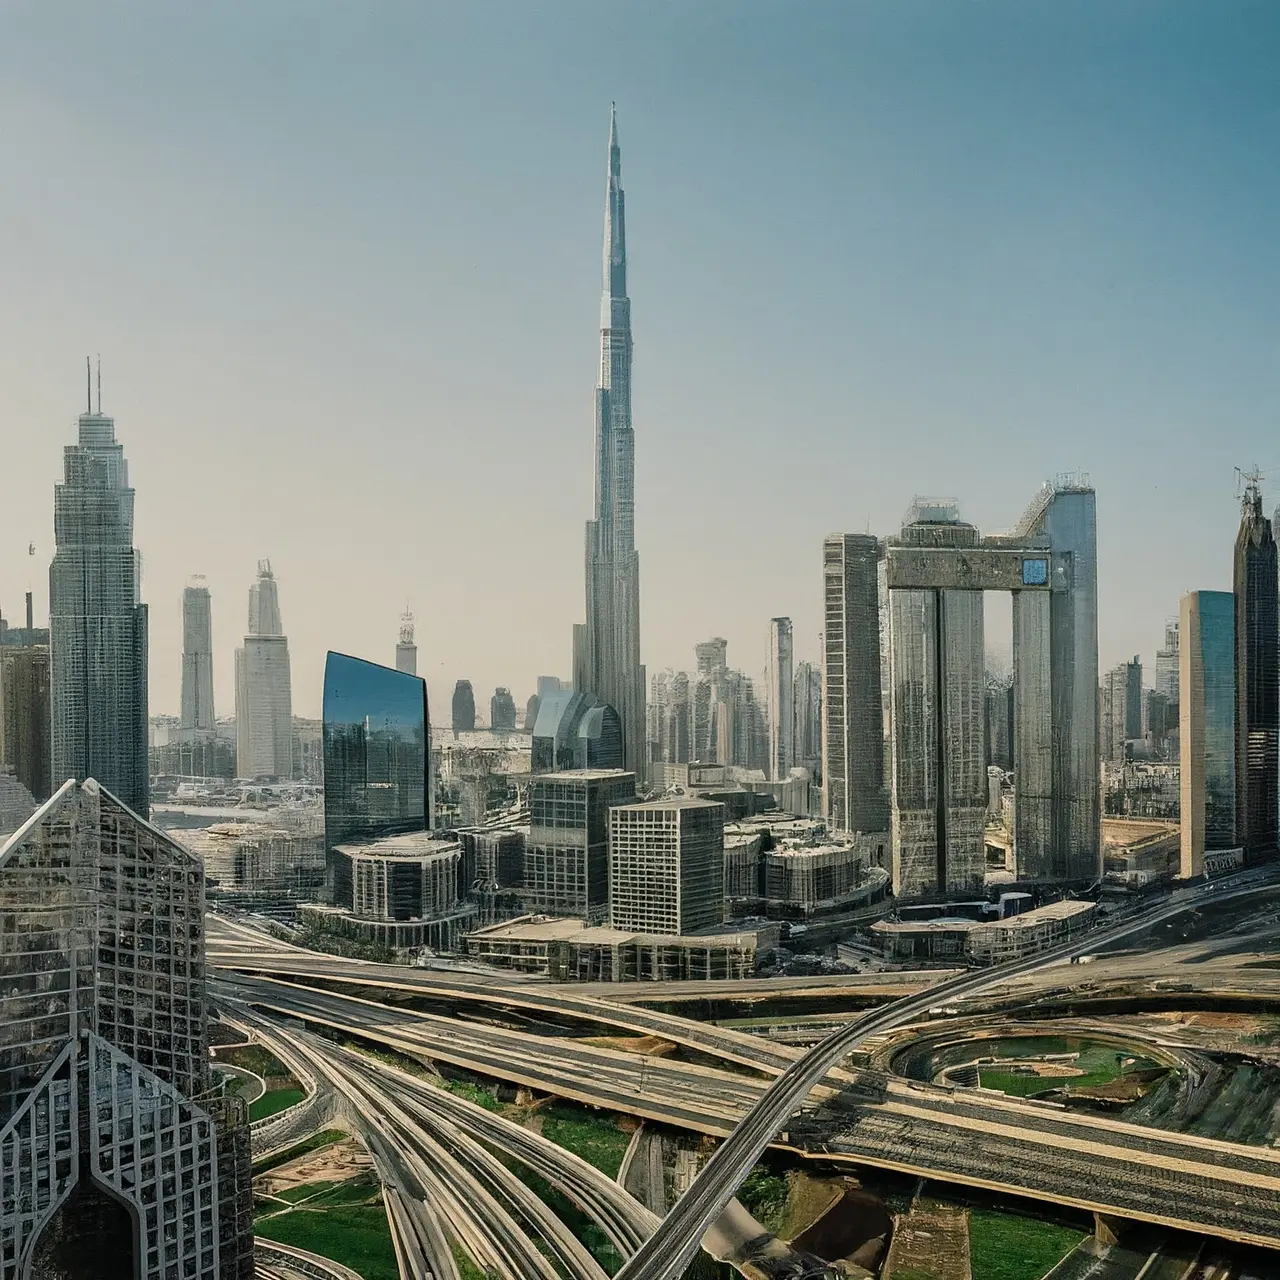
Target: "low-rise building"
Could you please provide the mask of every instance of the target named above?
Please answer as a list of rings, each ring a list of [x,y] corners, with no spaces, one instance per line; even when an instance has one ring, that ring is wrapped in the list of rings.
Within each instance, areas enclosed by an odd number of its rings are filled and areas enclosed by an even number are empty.
[[[531,915],[472,931],[465,940],[468,955],[499,967],[549,976],[558,981],[664,981],[738,979],[754,976],[758,960],[778,945],[779,928],[774,924],[735,931],[683,936],[638,933],[601,926],[591,927],[580,921]]]
[[[972,959],[981,964],[995,964],[1024,958],[1065,942],[1093,926],[1098,906],[1094,902],[1067,899],[997,921],[975,925],[969,933],[969,953]]]

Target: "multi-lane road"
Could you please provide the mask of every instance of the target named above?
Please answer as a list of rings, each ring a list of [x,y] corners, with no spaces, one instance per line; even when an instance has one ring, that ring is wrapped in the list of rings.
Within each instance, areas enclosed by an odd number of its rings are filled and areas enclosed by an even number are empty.
[[[668,1123],[728,1137],[666,1219],[637,1246],[637,1236],[615,1240],[627,1262],[624,1280],[679,1276],[761,1152],[783,1130],[836,1158],[1001,1189],[1266,1244],[1280,1244],[1280,1157],[1268,1151],[1161,1132],[968,1090],[937,1089],[863,1072],[857,1089],[841,1065],[849,1052],[874,1036],[915,1023],[934,1007],[980,996],[998,986],[1031,994],[1055,986],[1054,965],[1076,954],[1120,946],[1190,909],[1230,902],[1256,891],[1262,881],[1253,874],[1198,891],[1185,891],[1153,912],[1013,966],[951,975],[921,991],[936,974],[906,973],[821,983],[821,989],[877,986],[879,999],[905,989],[906,996],[854,1019],[810,1052],[616,999],[631,989],[573,988],[526,979],[378,966],[320,956],[266,940],[258,931],[223,922],[210,931],[209,962],[224,974],[223,992],[270,1013],[387,1045],[402,1052]],[[697,1062],[645,1057],[562,1035],[540,1035],[473,1019],[487,1006],[495,1013],[562,1025],[586,1024],[663,1040],[695,1054]],[[347,1089],[382,1088],[385,1072],[347,1062]],[[413,995],[436,1007],[469,1006],[473,1020],[413,1011],[400,1003]],[[833,1100],[841,1090],[845,1096],[819,1128],[796,1113]],[[451,1121],[460,1132],[478,1135],[486,1120],[460,1114]],[[412,1120],[414,1103],[393,1091],[387,1100]],[[1097,969],[1056,970],[1076,981],[1113,963],[1100,961]],[[776,983],[738,984],[755,997]],[[592,1217],[618,1212],[596,1199]]]

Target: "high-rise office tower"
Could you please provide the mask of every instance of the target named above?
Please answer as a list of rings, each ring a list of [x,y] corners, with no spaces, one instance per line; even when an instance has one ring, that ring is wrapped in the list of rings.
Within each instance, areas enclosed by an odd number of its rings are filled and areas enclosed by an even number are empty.
[[[1235,770],[1237,841],[1249,858],[1274,854],[1277,847],[1277,790],[1280,766],[1280,602],[1277,575],[1277,549],[1271,525],[1264,516],[1257,475],[1246,476],[1240,525],[1234,551],[1236,744]]]
[[[47,645],[24,645],[20,646],[0,646],[0,766],[11,771],[37,802],[47,799],[52,792],[50,746],[50,653]]]
[[[640,660],[639,563],[634,541],[634,440],[631,405],[632,335],[626,276],[625,215],[615,114],[611,122],[604,236],[604,284],[601,312],[601,359],[596,401],[594,517],[586,525],[586,622],[574,629],[574,685],[581,692],[592,693],[617,710],[623,721],[626,766],[642,775],[645,767],[645,672]]]
[[[986,756],[988,767],[994,766],[1001,770],[1007,771],[1013,768],[1014,712],[1013,688],[1011,679],[988,672],[985,691],[985,712]]]
[[[1175,704],[1179,701],[1180,664],[1179,659],[1179,619],[1167,619],[1165,625],[1163,647],[1157,650],[1155,672],[1155,690],[1164,695],[1168,703]]]
[[[246,1105],[210,1072],[205,979],[205,879],[201,861],[137,817],[96,782],[65,781],[20,835],[0,843],[0,895],[5,923],[0,942],[0,1178],[0,1276],[74,1280],[250,1280],[254,1273],[250,1155]]]
[[[513,696],[508,688],[499,685],[490,700],[490,728],[495,731],[514,730],[516,722],[516,709]]]
[[[881,662],[878,577],[879,541],[873,535],[832,534],[823,541],[824,613],[822,684],[824,814],[831,830],[871,833],[888,832],[890,825],[884,766],[884,724],[881,697]]]
[[[216,726],[214,713],[211,614],[211,599],[209,589],[203,578],[197,575],[183,591],[183,625],[184,645],[182,670],[180,727],[184,729],[213,732]]]
[[[768,668],[768,731],[769,735],[768,774],[774,780],[785,779],[796,762],[793,642],[793,626],[790,618],[779,617],[771,620]]]
[[[456,682],[451,705],[451,725],[454,733],[474,731],[476,725],[477,713],[473,688],[470,681],[463,679]]]
[[[293,772],[293,747],[290,658],[287,638],[283,635],[277,588],[269,560],[259,561],[258,578],[249,591],[249,630],[235,656],[237,746],[237,775],[243,778],[289,779]]]
[[[987,797],[984,720],[984,617],[982,592],[935,586],[892,591],[890,609],[893,752],[893,873],[895,893],[905,897],[981,891],[985,871],[984,837]],[[894,545],[909,548],[978,548],[978,529],[960,520],[956,505],[948,501],[916,500]]]
[[[396,648],[395,665],[397,671],[416,676],[417,650],[415,642],[415,621],[412,612],[406,608],[400,619],[399,641]]]
[[[697,674],[698,678],[714,680],[723,676],[727,668],[727,641],[720,636],[695,644],[695,654]]]
[[[725,923],[724,804],[690,797],[673,797],[640,804],[615,806],[609,810],[609,921],[613,928],[641,933],[681,935],[703,932]]]
[[[1122,662],[1105,674],[1102,682],[1101,705],[1103,758],[1115,765],[1123,765],[1126,755],[1126,743],[1143,737],[1143,724],[1142,669],[1140,659],[1136,654],[1132,662]]]
[[[1236,842],[1236,651],[1235,628],[1238,611],[1233,592],[1197,591],[1182,597],[1179,628],[1181,708],[1180,741],[1181,832],[1180,874],[1184,877],[1200,876],[1205,871],[1205,854],[1232,848]]]
[[[820,769],[822,752],[822,722],[821,669],[812,663],[801,661],[795,665],[794,690],[795,726],[795,748],[796,762],[817,773]]]
[[[127,463],[115,436],[114,419],[101,414],[100,393],[98,412],[88,411],[78,418],[78,441],[64,449],[64,482],[55,487],[55,553],[50,569],[51,748],[53,777],[57,782],[93,777],[143,817],[149,812],[148,728],[148,622],[146,606],[140,602],[140,555],[133,545],[134,490],[129,486]]]
[[[636,798],[636,775],[622,770],[572,770],[534,776],[529,787],[530,825],[525,854],[523,898],[526,911],[579,918],[596,925],[607,918],[609,899],[609,811],[612,806],[633,803]]]

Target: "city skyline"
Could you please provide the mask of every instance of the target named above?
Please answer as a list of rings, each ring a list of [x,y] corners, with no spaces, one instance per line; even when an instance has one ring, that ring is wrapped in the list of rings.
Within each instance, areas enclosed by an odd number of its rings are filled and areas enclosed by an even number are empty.
[[[0,518],[0,609],[15,619],[30,578],[40,618],[52,543],[48,504],[86,350],[105,352],[105,403],[129,444],[151,622],[151,708],[179,711],[182,583],[203,571],[214,597],[214,686],[230,693],[239,593],[257,558],[270,556],[288,589],[299,714],[315,716],[328,646],[389,662],[406,598],[419,616],[420,667],[441,707],[459,677],[526,696],[541,672],[570,673],[565,621],[581,615],[579,512],[590,507],[589,404],[601,120],[616,96],[627,126],[643,341],[636,387],[645,440],[636,461],[646,667],[681,669],[699,635],[725,634],[749,674],[764,670],[766,618],[794,618],[797,661],[817,660],[821,585],[794,570],[832,528],[890,530],[912,492],[958,493],[964,519],[994,529],[1020,494],[1059,470],[1088,469],[1099,492],[1099,617],[1103,668],[1138,651],[1148,662],[1184,590],[1230,586],[1225,546],[1236,523],[1230,467],[1277,462],[1263,437],[1277,386],[1270,350],[1280,259],[1261,233],[1275,180],[1257,160],[1267,102],[1258,59],[1275,19],[1258,9],[1230,32],[1184,9],[1172,35],[1142,26],[1136,5],[1003,24],[991,76],[970,65],[1005,6],[930,25],[937,49],[902,61],[912,13],[846,15],[822,4],[776,33],[763,7],[746,5],[742,22],[634,14],[616,60],[573,56],[619,40],[615,21],[578,21],[566,54],[582,71],[555,88],[519,69],[519,40],[550,56],[566,18],[537,31],[515,12],[475,90],[459,88],[475,61],[396,85],[392,100],[368,93],[335,138],[329,125],[352,104],[319,88],[314,118],[286,113],[253,145],[247,113],[281,82],[303,93],[309,54],[335,58],[351,32],[337,16],[315,24],[296,54],[285,51],[285,23],[263,19],[272,76],[236,52],[234,4],[225,15],[162,19],[195,82],[226,71],[247,106],[216,120],[153,68],[153,46],[105,28],[90,10],[65,45],[38,12],[15,17],[0,108],[24,122],[4,140],[8,170],[0,230],[28,250],[8,264],[14,290],[42,298],[34,313],[2,317],[0,418],[24,428],[9,460],[16,482]],[[481,377],[498,296],[523,345],[506,355],[516,394]],[[340,528],[316,527],[316,495],[386,489]],[[534,550],[542,573],[484,594],[470,584],[502,568],[511,545]],[[374,33],[355,34],[348,72],[362,86],[397,52]],[[696,82],[685,61],[706,34],[730,35],[734,62]],[[401,560],[382,552],[472,522],[457,552]],[[84,41],[102,74],[93,94],[53,73]],[[1101,37],[1114,42],[1084,109],[1073,96],[1074,75]],[[690,571],[690,547],[725,545],[716,592]],[[1129,551],[1154,524],[1167,552],[1134,576]],[[460,94],[471,111],[465,129],[435,119],[433,94]],[[503,174],[480,177],[474,160],[502,137]],[[295,157],[288,175],[268,171],[266,140]],[[530,488],[556,493],[530,535]],[[745,518],[800,493],[787,520]],[[195,440],[212,440],[195,484],[186,470]],[[336,165],[355,193],[336,200],[323,180]],[[518,192],[520,219],[490,194],[498,181]],[[233,320],[278,291],[250,333]],[[855,77],[823,53],[824,42],[855,56]],[[132,192],[145,148],[163,162]],[[388,143],[363,155],[360,140],[386,123]],[[404,48],[421,55],[427,37],[409,21]],[[396,164],[410,138],[430,166]],[[429,237],[416,212],[430,174]],[[452,14],[448,30],[465,46],[469,19]],[[715,332],[705,322],[706,299],[723,298]],[[987,625],[990,644],[1007,649],[1008,626]],[[507,645],[509,617],[521,617],[523,644]],[[115,305],[85,310],[84,286]],[[751,105],[768,67],[767,111]],[[78,198],[86,174],[105,198]],[[333,263],[314,281],[316,249]]]

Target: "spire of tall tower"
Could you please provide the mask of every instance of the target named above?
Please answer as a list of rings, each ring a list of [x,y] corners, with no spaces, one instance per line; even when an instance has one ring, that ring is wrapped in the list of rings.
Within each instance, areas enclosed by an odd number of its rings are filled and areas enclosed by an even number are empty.
[[[626,297],[625,199],[621,184],[620,151],[617,134],[616,103],[611,108],[611,116],[605,221],[603,290],[606,298],[614,299]]]

